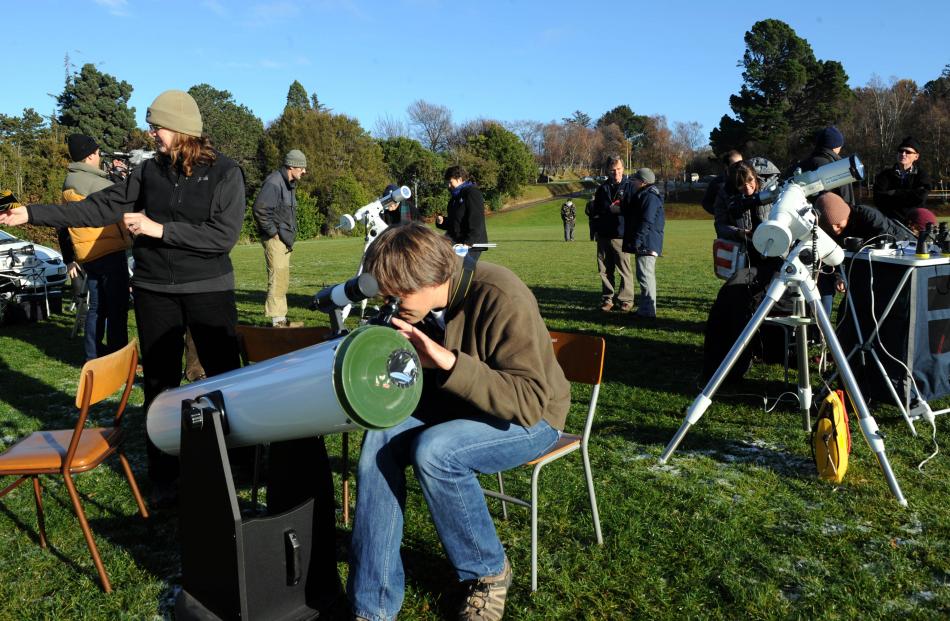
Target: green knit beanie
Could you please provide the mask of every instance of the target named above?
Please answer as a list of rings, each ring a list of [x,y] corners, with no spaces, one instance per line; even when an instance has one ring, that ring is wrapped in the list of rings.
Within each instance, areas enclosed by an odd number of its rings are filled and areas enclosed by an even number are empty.
[[[146,119],[147,123],[194,137],[201,137],[203,127],[201,113],[195,100],[186,92],[178,90],[167,90],[159,95],[148,108]]]
[[[292,149],[285,155],[284,162],[284,166],[288,167],[305,168],[307,167],[307,160],[305,154],[301,151],[297,149]]]

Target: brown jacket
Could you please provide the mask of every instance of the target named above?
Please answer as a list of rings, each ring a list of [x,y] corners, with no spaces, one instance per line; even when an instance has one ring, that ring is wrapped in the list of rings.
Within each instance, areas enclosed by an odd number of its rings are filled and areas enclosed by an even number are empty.
[[[462,306],[446,323],[445,346],[456,354],[458,360],[451,372],[440,372],[425,378],[438,389],[429,393],[423,407],[440,407],[445,413],[483,412],[528,428],[543,419],[556,429],[563,429],[570,404],[570,387],[555,357],[548,330],[544,323],[532,292],[514,273],[504,267],[479,261],[469,291]],[[449,286],[452,291],[461,275],[462,262],[459,258],[458,268]]]

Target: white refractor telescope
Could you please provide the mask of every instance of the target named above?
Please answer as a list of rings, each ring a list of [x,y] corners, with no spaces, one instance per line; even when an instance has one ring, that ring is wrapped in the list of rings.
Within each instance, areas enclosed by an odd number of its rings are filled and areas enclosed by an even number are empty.
[[[388,327],[366,325],[347,335],[190,384],[161,392],[150,405],[147,415],[147,431],[152,442],[166,453],[179,454],[182,427],[187,423],[188,409],[216,405],[203,403],[213,393],[219,393],[225,404],[226,445],[231,448],[365,429],[384,429],[398,424],[414,411],[421,397],[422,381],[421,365],[414,347],[396,331]]]
[[[796,242],[809,240],[814,232],[816,236],[817,259],[830,266],[838,266],[844,259],[844,251],[824,231],[816,226],[816,215],[807,198],[820,192],[831,190],[862,179],[864,175],[864,166],[855,154],[848,158],[827,164],[813,171],[795,174],[782,185],[774,202],[768,221],[759,225],[753,234],[753,245],[764,257],[784,257]],[[762,202],[767,202],[770,197],[764,197]]]
[[[410,189],[406,186],[402,186],[358,209],[353,215],[345,214],[341,216],[338,228],[345,231],[350,231],[354,229],[357,222],[363,223],[367,228],[367,237],[371,236],[369,230],[374,228],[373,238],[388,227],[382,217],[382,213],[386,207],[395,203],[400,203],[410,198],[412,194]]]

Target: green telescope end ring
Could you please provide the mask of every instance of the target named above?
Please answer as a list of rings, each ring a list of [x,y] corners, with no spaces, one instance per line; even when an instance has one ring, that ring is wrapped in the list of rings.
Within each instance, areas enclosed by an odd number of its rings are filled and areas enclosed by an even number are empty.
[[[421,363],[415,350],[408,340],[396,331],[387,327],[366,325],[356,329],[344,338],[335,352],[333,380],[335,391],[340,404],[354,422],[367,429],[383,429],[396,425],[413,413],[421,397],[423,377]]]

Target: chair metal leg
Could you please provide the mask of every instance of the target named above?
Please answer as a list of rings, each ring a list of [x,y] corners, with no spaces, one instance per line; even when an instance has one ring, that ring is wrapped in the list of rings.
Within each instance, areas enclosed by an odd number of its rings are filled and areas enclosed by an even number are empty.
[[[82,531],[104,590],[107,593],[112,593],[112,588],[90,529],[73,480],[69,473],[64,473],[64,480],[68,491],[76,514],[79,520]]]
[[[538,464],[532,469],[531,488],[531,588],[532,592],[537,591],[538,575],[538,499],[538,480],[542,464]]]
[[[118,456],[127,480],[139,510],[140,515],[144,518],[148,518],[149,514],[139,489],[135,478],[124,452],[119,451]]]
[[[42,502],[42,487],[38,476],[34,474],[32,481],[37,512],[37,521],[40,547],[47,548],[47,540],[45,528],[45,517]]]
[[[595,493],[593,482],[592,471],[590,464],[588,449],[587,445],[582,443],[581,450],[589,498],[592,512],[592,516],[597,543],[602,546],[603,540],[599,517],[599,513]]]
[[[342,467],[341,465],[342,489],[343,521],[345,526],[349,526],[349,509],[350,505],[349,484],[349,433],[343,433],[341,443],[342,441]]]
[[[503,477],[502,472],[498,472],[497,477],[498,485],[500,494],[505,494],[504,487]],[[503,519],[506,520],[508,519],[507,504],[505,500],[499,499],[501,502]]]

